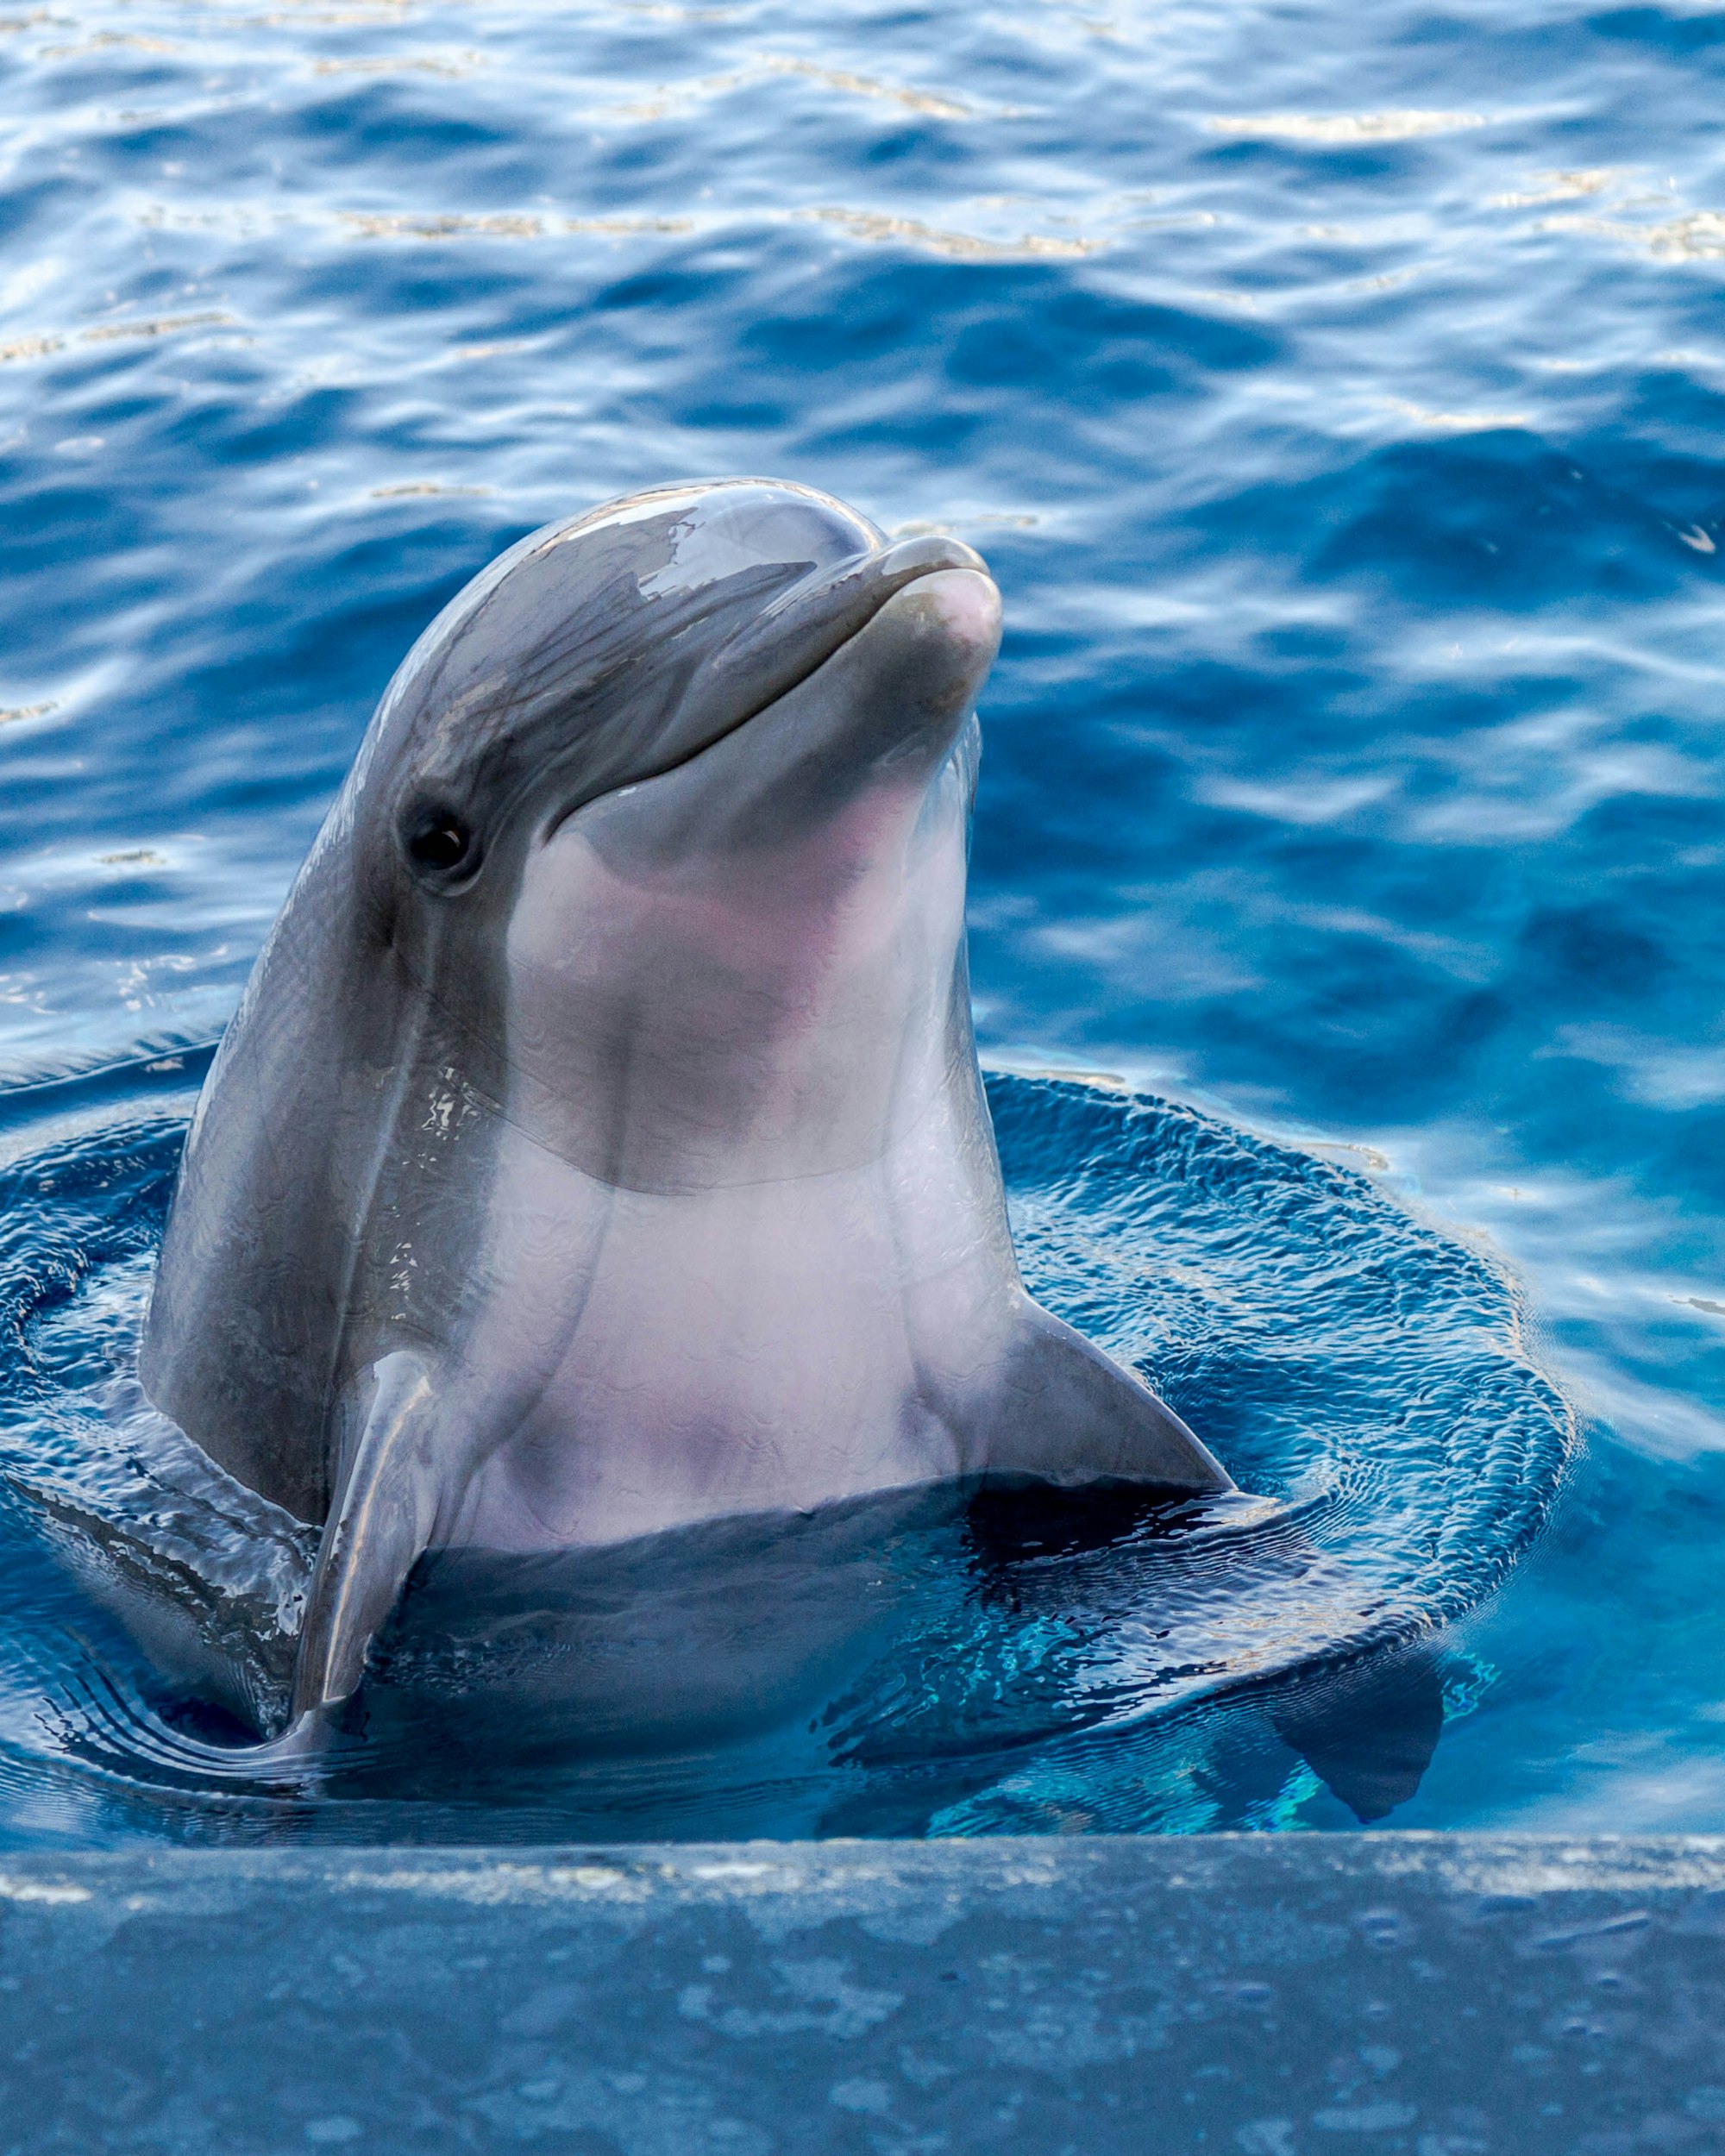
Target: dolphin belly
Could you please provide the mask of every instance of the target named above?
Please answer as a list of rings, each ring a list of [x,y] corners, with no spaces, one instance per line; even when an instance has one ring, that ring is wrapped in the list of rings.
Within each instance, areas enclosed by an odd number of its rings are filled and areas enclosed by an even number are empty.
[[[969,1470],[975,1377],[996,1363],[1011,1312],[999,1304],[990,1251],[933,1252],[931,1269],[906,1271],[892,1161],[784,1185],[756,1184],[676,1195],[599,1190],[580,1172],[537,1156],[519,1163],[536,1208],[601,1219],[585,1276],[566,1275],[555,1307],[540,1293],[536,1339],[526,1347],[521,1329],[535,1283],[507,1296],[510,1352],[530,1355],[548,1376],[518,1425],[474,1472],[449,1538],[498,1549],[574,1547],[618,1541],[701,1520],[777,1508],[806,1511],[844,1497],[946,1479]],[[480,1332],[457,1387],[498,1350]]]

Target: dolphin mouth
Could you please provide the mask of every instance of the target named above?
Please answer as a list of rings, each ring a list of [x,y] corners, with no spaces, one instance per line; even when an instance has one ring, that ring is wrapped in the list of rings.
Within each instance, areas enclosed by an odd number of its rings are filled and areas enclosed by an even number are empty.
[[[861,554],[798,580],[715,652],[706,669],[706,693],[731,700],[729,691],[736,692],[738,714],[725,730],[746,722],[806,680],[870,622],[892,597],[917,580],[956,568],[988,574],[983,557],[963,542],[946,535],[924,535]]]
[[[919,580],[957,568],[989,575],[982,557],[963,542],[945,535],[925,535],[861,553],[799,579],[717,649],[702,669],[677,718],[674,730],[688,745],[653,776],[680,767],[749,724],[805,682],[873,621],[891,599]]]
[[[964,542],[934,533],[874,548],[807,573],[792,583],[711,653],[660,736],[662,754],[596,793],[582,792],[560,807],[542,830],[541,843],[555,836],[566,822],[599,794],[667,776],[742,729],[806,681],[873,621],[891,599],[919,580],[957,568],[990,576],[984,559]]]

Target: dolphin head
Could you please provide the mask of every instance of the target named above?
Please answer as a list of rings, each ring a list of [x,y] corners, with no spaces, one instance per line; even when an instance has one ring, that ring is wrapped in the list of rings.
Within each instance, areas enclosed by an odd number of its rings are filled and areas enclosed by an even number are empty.
[[[354,774],[347,816],[371,922],[463,1038],[460,1063],[482,1094],[505,1096],[510,1119],[583,1169],[643,1189],[809,1172],[879,1150],[907,1102],[901,1041],[919,1017],[940,1031],[961,962],[964,828],[975,761],[960,741],[999,637],[999,598],[977,555],[949,537],[891,542],[853,510],[808,488],[748,479],[652,491],[530,535],[467,586],[422,636],[392,681]]]
[[[513,865],[545,812],[564,816],[605,793],[668,772],[775,703],[863,629],[897,592],[927,577],[963,571],[975,583],[975,604],[988,606],[986,570],[971,548],[944,536],[888,542],[871,523],[829,496],[785,483],[745,480],[656,489],[542,530],[517,543],[464,588],[417,641],[391,683],[354,778],[370,822],[387,821],[413,887],[444,897],[472,888],[499,853]]]

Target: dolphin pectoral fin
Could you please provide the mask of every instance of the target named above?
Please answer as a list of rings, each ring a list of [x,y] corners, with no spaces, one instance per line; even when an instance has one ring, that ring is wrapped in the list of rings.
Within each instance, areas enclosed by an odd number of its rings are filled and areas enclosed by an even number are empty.
[[[357,1689],[370,1642],[388,1617],[436,1523],[437,1490],[429,1442],[435,1395],[430,1372],[416,1355],[398,1351],[374,1365],[372,1402],[327,1522],[308,1601],[296,1664],[292,1711],[295,1722],[348,1696]]]
[[[988,1471],[1024,1474],[1064,1482],[1113,1477],[1165,1485],[1175,1490],[1208,1493],[1231,1491],[1235,1486],[1222,1465],[1185,1424],[1148,1386],[1071,1327],[1026,1297],[1005,1376],[995,1399],[994,1426],[983,1434],[982,1465]]]
[[[338,1758],[346,1739],[339,1723],[345,1702],[335,1701],[297,1715],[279,1735],[248,1750],[242,1757],[247,1777],[284,1789],[313,1790]]]

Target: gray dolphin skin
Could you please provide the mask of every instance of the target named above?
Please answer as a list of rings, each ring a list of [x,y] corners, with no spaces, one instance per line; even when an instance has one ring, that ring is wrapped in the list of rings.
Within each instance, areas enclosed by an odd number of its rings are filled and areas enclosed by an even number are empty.
[[[972,1033],[963,920],[968,829],[980,743],[974,704],[999,642],[999,594],[976,554],[944,536],[894,542],[837,500],[795,485],[743,479],[656,489],[539,530],[505,552],[447,605],[402,663],[259,961],[199,1100],[161,1253],[140,1368],[149,1399],[229,1474],[323,1532],[299,1645],[292,1707],[301,1717],[348,1698],[415,1562],[433,1549],[538,1553],[616,1543],[689,1524],[999,1472],[1070,1482],[1113,1476],[1197,1493],[1233,1487],[1216,1459],[1145,1385],[1028,1297],[1018,1272]]]

